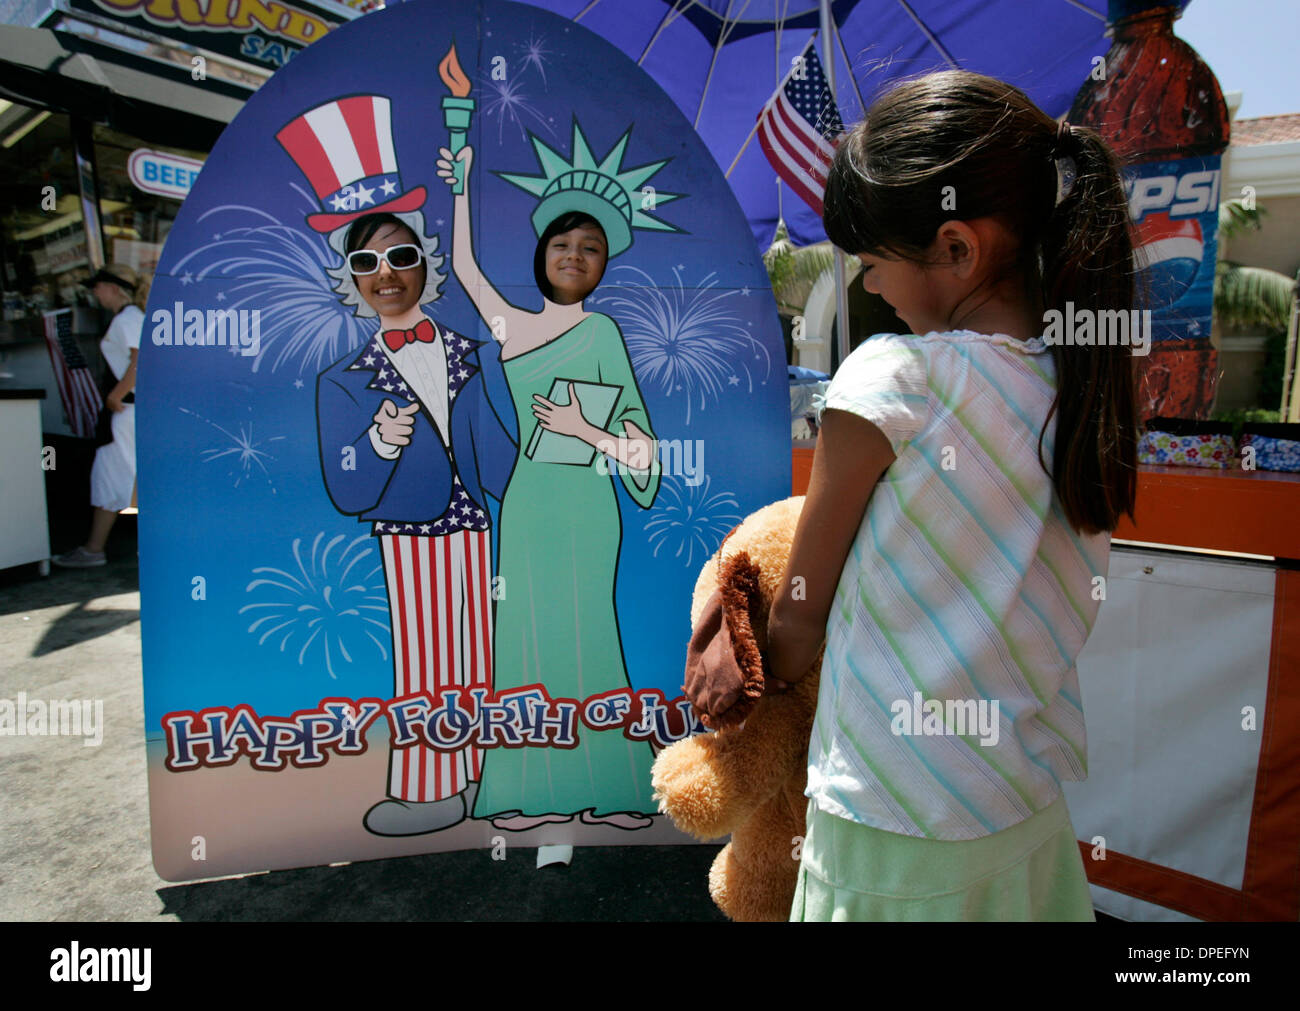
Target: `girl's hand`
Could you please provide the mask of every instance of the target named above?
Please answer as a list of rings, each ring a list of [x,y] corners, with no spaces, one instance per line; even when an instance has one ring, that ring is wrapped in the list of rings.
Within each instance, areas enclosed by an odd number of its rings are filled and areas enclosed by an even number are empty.
[[[467,144],[455,155],[447,148],[443,147],[439,149],[440,157],[436,163],[437,169],[437,175],[449,185],[454,185],[456,180],[453,162],[459,162],[463,164],[463,178],[468,180],[473,158],[473,147]]]
[[[105,399],[106,406],[115,413],[119,413],[124,410],[123,395],[118,394],[115,389],[109,393]]]
[[[540,395],[534,395],[533,414],[544,429],[563,435],[574,436],[589,441],[585,438],[591,427],[584,418],[573,384],[568,383],[569,405],[557,405]]]

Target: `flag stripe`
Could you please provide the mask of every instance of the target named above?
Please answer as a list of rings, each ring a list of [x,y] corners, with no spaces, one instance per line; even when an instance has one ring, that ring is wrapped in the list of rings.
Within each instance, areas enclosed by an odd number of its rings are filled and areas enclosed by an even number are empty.
[[[71,429],[78,438],[90,438],[94,436],[103,401],[86,361],[71,331],[72,313],[70,309],[63,309],[44,313],[44,329],[47,345],[61,400]]]
[[[814,41],[810,40],[777,90],[760,112],[758,133],[761,147],[777,174],[820,215],[829,165],[834,152],[834,138],[843,131],[843,125],[817,55]]]

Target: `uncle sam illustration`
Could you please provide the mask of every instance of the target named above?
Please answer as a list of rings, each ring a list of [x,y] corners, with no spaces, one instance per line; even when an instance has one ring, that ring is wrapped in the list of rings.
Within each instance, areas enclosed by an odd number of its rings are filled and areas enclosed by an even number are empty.
[[[328,271],[342,300],[359,317],[379,317],[380,329],[358,354],[353,350],[318,376],[316,404],[321,470],[329,497],[339,511],[369,524],[381,547],[391,619],[395,697],[450,688],[492,687],[491,520],[486,495],[501,499],[517,449],[486,391],[500,373],[499,351],[441,325],[425,310],[438,299],[446,277],[437,237],[424,232],[425,187],[405,188],[396,160],[389,97],[369,94],[338,97],[298,116],[277,132],[277,140],[309,181],[322,210],[305,218],[338,255],[338,265]],[[439,831],[463,821],[473,809],[483,759],[479,748],[439,751],[419,743],[391,749],[386,796],[364,814],[364,827],[378,836],[407,836]]]

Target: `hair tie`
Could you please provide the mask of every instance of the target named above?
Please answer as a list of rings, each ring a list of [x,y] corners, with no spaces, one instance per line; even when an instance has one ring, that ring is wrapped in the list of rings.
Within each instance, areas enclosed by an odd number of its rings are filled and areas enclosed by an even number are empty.
[[[1056,177],[1056,189],[1054,207],[1059,206],[1072,192],[1077,175],[1077,163],[1067,152],[1073,138],[1073,127],[1069,122],[1064,120],[1059,124],[1051,155],[1054,165]]]
[[[1053,158],[1061,157],[1069,145],[1072,139],[1072,134],[1073,126],[1067,121],[1063,120],[1059,125],[1052,153]]]

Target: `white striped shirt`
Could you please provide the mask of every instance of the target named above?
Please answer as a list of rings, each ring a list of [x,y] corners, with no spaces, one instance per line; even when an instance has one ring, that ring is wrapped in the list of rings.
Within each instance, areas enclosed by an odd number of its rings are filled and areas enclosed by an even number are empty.
[[[963,332],[872,337],[847,358],[826,391],[825,406],[869,419],[887,437],[896,456],[873,492],[840,579],[829,620],[817,714],[810,745],[807,795],[830,814],[894,833],[945,840],[974,839],[1010,827],[1048,806],[1060,793],[1059,781],[1086,778],[1086,738],[1075,661],[1096,620],[1109,553],[1109,535],[1076,535],[1037,456],[1038,437],[1055,393],[1055,366],[1045,342]],[[1056,416],[1043,437],[1042,459],[1051,468]],[[971,718],[979,710],[988,720],[982,728]]]

